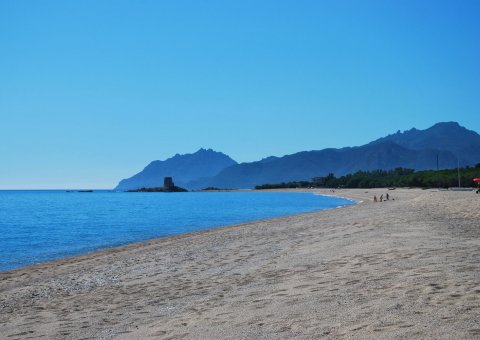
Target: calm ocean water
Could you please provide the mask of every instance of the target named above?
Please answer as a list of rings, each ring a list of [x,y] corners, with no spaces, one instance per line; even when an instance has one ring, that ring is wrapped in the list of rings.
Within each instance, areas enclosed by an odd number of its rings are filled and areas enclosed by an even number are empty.
[[[126,193],[101,191],[90,193],[55,191],[0,191],[0,272],[48,260],[56,259],[128,243],[254,220],[331,208],[354,203],[348,200],[305,193],[226,192],[212,193]]]

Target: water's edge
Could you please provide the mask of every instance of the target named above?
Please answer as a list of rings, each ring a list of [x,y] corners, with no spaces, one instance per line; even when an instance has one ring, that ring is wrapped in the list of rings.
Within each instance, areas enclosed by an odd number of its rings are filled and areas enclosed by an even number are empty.
[[[184,233],[156,237],[139,241],[129,242],[99,248],[89,251],[58,258],[54,258],[27,265],[5,270],[0,270],[0,275],[7,275],[23,271],[27,271],[33,268],[44,268],[59,265],[72,264],[80,261],[84,261],[94,257],[116,253],[145,246],[149,246],[161,242],[167,242],[171,240],[187,238],[196,235],[207,233],[223,232],[227,229],[236,228],[247,225],[270,221],[279,221],[296,216],[305,216],[342,208],[352,207],[365,202],[351,198],[317,193],[308,191],[296,191],[298,192],[307,193],[320,196],[329,197],[340,198],[352,203],[329,208],[325,208],[312,211],[289,214],[275,217],[258,219],[237,223],[209,227]],[[285,193],[291,193],[287,191],[281,191]]]

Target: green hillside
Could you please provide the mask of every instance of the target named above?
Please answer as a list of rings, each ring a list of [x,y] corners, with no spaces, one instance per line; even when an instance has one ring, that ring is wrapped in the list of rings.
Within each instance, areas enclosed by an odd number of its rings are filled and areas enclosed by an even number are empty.
[[[337,188],[341,187],[348,188],[368,188],[391,187],[418,187],[422,188],[437,187],[445,188],[458,186],[458,170],[454,169],[434,171],[436,170],[416,171],[410,169],[398,168],[393,170],[360,171],[336,178],[333,174],[323,177],[316,177],[309,181],[302,181],[272,184],[259,185],[254,188],[259,189],[290,188]],[[460,168],[460,185],[463,187],[472,187],[477,185],[471,180],[480,176],[480,163],[473,167]]]

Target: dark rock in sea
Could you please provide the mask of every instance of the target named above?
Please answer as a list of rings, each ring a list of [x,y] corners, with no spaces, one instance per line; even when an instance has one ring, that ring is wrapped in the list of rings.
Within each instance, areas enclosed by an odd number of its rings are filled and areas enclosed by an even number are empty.
[[[143,188],[131,190],[127,190],[127,192],[187,192],[189,191],[185,189],[180,187],[174,186],[170,187],[159,187],[147,188]]]

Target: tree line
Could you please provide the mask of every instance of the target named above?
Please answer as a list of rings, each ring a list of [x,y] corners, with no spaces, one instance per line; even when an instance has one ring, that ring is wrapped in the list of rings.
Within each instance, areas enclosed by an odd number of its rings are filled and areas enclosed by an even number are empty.
[[[458,169],[416,171],[412,169],[398,168],[391,170],[359,171],[354,173],[338,177],[331,173],[329,175],[321,177],[316,177],[309,181],[301,181],[285,182],[274,184],[265,184],[256,186],[255,189],[301,188],[371,188],[394,187],[412,187],[429,188],[438,187],[443,188],[454,187],[458,187]],[[480,176],[480,163],[473,167],[459,168],[460,176],[460,186],[465,187],[472,187],[477,185],[471,180]]]

